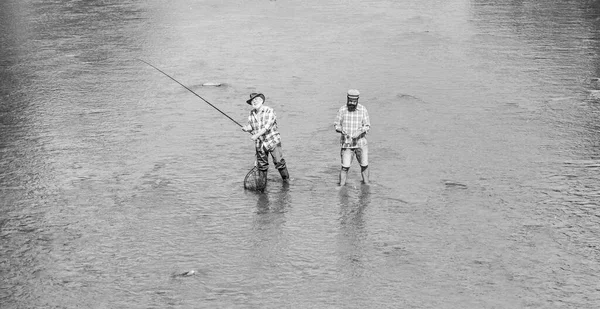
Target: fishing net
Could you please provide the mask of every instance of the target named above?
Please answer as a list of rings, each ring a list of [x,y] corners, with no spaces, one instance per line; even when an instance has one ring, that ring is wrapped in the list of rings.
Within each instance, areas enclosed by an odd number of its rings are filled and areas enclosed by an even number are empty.
[[[266,187],[266,175],[261,176],[261,174],[255,165],[247,174],[245,177],[244,182],[244,188],[248,190],[261,191],[263,191]]]

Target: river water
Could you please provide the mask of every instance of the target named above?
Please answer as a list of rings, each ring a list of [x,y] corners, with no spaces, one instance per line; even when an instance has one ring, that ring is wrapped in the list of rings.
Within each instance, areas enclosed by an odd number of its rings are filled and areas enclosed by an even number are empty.
[[[248,1],[136,0],[77,1],[3,0],[0,7],[0,308],[598,308],[600,304],[600,123],[600,104],[589,80],[600,75],[600,7],[597,1],[407,0]],[[242,181],[254,162],[253,143],[238,125],[161,73],[137,59],[145,60],[166,72],[238,122],[244,123],[250,107],[244,103],[250,92],[262,91],[276,112],[292,183],[285,187],[272,164],[266,193],[244,191]],[[369,138],[372,186],[361,185],[358,164],[353,164],[346,187],[338,188],[339,138],[331,125],[350,88],[357,88],[373,122]],[[220,87],[201,86],[206,83],[223,83]]]

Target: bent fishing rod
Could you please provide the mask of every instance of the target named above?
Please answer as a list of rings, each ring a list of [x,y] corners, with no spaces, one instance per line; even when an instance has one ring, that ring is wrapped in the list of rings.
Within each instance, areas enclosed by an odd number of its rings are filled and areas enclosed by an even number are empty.
[[[238,125],[238,126],[243,127],[241,124],[236,121],[219,109],[199,95],[178,81],[164,72],[153,65],[141,59],[136,59],[150,66],[160,72],[174,81],[186,89],[205,102],[225,116]]]

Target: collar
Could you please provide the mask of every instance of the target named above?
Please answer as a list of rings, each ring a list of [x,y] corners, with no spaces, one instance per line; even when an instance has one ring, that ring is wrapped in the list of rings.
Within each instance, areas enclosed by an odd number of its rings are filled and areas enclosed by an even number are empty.
[[[257,110],[253,109],[251,110],[252,112],[257,114],[265,110],[266,107],[263,105]]]

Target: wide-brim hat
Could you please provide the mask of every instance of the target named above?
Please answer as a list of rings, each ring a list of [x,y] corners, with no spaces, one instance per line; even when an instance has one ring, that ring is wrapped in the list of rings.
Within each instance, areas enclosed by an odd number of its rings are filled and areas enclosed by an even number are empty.
[[[252,100],[257,97],[261,97],[263,99],[263,103],[265,100],[265,96],[261,93],[251,93],[250,95],[250,99],[246,101],[248,103],[246,104],[251,104]]]

